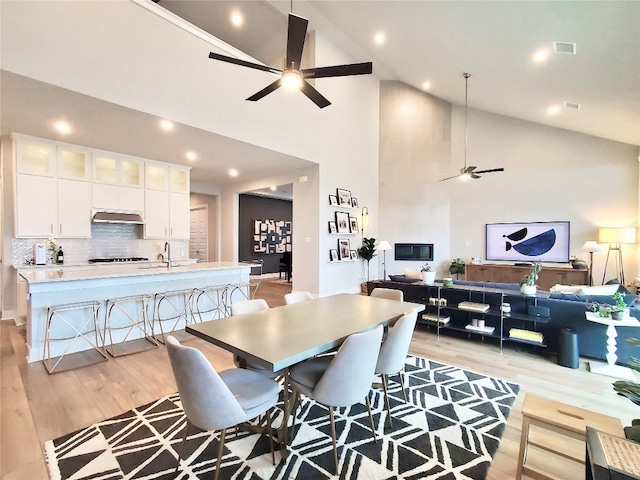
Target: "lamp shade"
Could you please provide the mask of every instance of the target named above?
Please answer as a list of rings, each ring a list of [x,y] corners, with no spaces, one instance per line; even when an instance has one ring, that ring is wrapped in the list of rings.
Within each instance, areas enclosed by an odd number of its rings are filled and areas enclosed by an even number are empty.
[[[583,245],[582,250],[586,252],[600,252],[602,251],[602,247],[595,241],[588,241]]]
[[[599,243],[636,243],[636,228],[632,227],[604,227],[599,229]]]
[[[377,250],[381,251],[390,250],[392,248],[388,241],[384,240],[381,240],[377,247]]]

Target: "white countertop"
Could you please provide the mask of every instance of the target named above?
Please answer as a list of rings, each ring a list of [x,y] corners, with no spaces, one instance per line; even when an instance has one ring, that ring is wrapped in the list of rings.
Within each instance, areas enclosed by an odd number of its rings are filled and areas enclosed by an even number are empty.
[[[27,264],[13,264],[12,267],[18,271],[29,270],[43,270],[47,269],[52,270],[66,270],[72,268],[88,268],[92,267],[101,268],[122,267],[141,266],[156,266],[167,265],[163,262],[158,260],[142,260],[144,261],[126,262],[90,262],[86,261],[72,262],[66,262],[63,264],[47,264],[43,265]],[[171,262],[172,266],[179,266],[196,263],[197,259],[184,258],[179,259],[172,259]]]
[[[249,270],[251,266],[243,263],[224,262],[193,263],[169,268],[164,264],[157,262],[136,262],[135,264],[125,263],[120,263],[116,266],[102,266],[95,268],[86,268],[87,265],[66,266],[62,268],[39,268],[30,266],[18,269],[20,276],[30,284],[85,280],[103,278],[111,278],[150,275],[158,276],[182,273],[191,273],[242,268]]]

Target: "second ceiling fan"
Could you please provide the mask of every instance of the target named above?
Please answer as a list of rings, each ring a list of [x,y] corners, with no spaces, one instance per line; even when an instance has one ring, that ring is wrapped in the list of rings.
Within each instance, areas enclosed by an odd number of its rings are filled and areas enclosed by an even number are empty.
[[[303,69],[300,66],[308,24],[308,19],[289,13],[288,18],[288,30],[285,66],[283,70],[211,52],[209,58],[280,75],[278,79],[260,91],[247,98],[248,101],[257,101],[284,85],[299,89],[320,108],[326,107],[332,103],[316,90],[312,85],[308,83],[307,79],[372,74],[372,62],[349,64]]]
[[[505,171],[503,167],[483,170],[476,170],[477,166],[467,166],[467,156],[468,134],[467,130],[468,98],[468,79],[471,75],[468,73],[463,73],[465,80],[465,134],[464,157],[464,165],[460,170],[460,174],[441,179],[440,181],[444,181],[456,178],[460,178],[464,179],[469,178],[477,179],[481,178],[481,174]]]

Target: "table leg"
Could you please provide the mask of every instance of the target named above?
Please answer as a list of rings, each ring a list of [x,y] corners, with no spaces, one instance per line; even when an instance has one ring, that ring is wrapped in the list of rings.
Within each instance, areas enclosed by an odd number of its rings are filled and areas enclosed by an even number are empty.
[[[283,418],[279,433],[281,457],[286,460],[288,453],[288,424],[290,412],[289,385],[289,369],[287,368],[284,375],[283,407]]]
[[[617,340],[616,342],[617,332],[615,326],[609,325],[606,331],[607,339],[607,352],[608,352],[606,356],[608,365],[615,365],[617,360],[616,349],[617,351]]]
[[[607,340],[607,364],[598,364],[593,361],[589,363],[591,372],[612,377],[634,381],[635,377],[633,371],[626,367],[620,365],[616,365],[617,358],[617,340],[616,342],[617,332],[614,325],[609,325],[606,330]]]

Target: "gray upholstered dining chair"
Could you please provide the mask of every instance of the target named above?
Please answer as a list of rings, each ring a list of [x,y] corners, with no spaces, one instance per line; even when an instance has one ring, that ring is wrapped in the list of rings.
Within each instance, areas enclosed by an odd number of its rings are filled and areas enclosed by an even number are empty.
[[[288,305],[308,301],[314,299],[310,292],[306,291],[300,291],[298,292],[292,292],[284,295],[285,304]]]
[[[232,316],[258,312],[268,310],[269,306],[264,299],[254,299],[238,302],[234,302],[231,306],[231,312]],[[283,370],[273,372],[264,368],[263,366],[243,359],[238,355],[234,355],[234,364],[239,367],[243,364],[243,367],[274,378],[280,377],[286,372]]]
[[[382,337],[382,325],[373,330],[352,335],[347,338],[334,356],[321,356],[306,360],[294,366],[290,371],[289,380],[294,393],[293,401],[299,404],[299,398],[301,394],[306,396],[328,407],[330,420],[336,476],[338,473],[338,463],[334,414],[333,407],[346,407],[358,403],[364,398],[368,409],[370,423],[374,441],[377,441],[368,396],[371,386],[371,379],[374,374]],[[294,416],[294,431],[295,423],[296,409]]]
[[[218,373],[202,352],[195,348],[181,345],[175,337],[168,335],[166,339],[167,350],[183,408],[186,415],[186,422],[182,442],[178,452],[177,472],[179,468],[189,428],[192,425],[204,430],[221,431],[220,435],[214,480],[218,480],[226,432],[228,428],[240,425],[266,412],[268,430],[271,437],[271,422],[270,409],[278,402],[279,388],[278,383],[255,372],[243,369],[233,368]],[[272,462],[275,466],[273,443],[270,439]]]
[[[407,398],[402,374],[405,365],[405,361],[417,320],[417,310],[411,309],[395,322],[392,328],[389,330],[380,350],[375,371],[375,375],[381,375],[386,407],[390,425],[393,427],[388,394],[388,375],[398,374],[405,402],[407,404]]]
[[[377,287],[372,290],[370,294],[371,297],[375,297],[388,299],[392,300],[403,301],[403,292],[397,289],[385,288]]]

